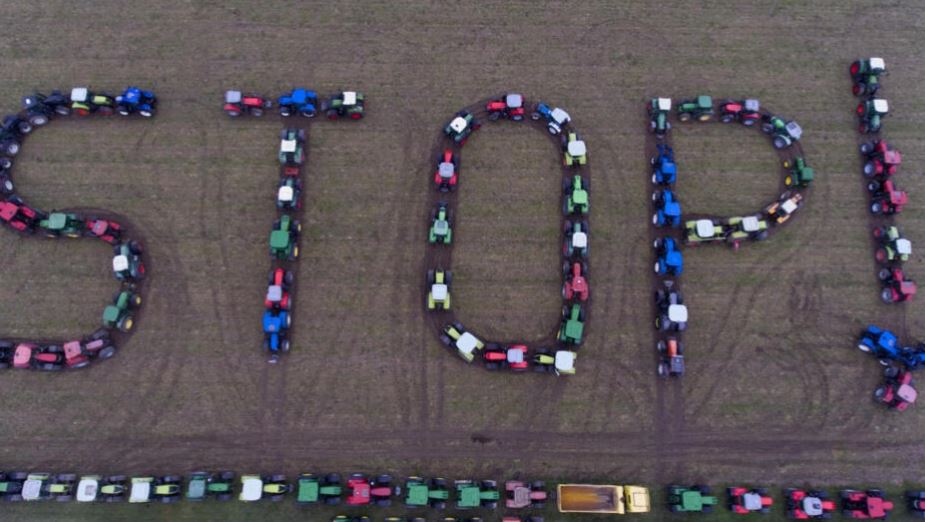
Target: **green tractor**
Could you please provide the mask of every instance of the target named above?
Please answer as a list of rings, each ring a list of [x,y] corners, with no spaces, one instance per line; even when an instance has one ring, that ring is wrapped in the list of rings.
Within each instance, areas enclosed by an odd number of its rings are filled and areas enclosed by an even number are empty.
[[[444,132],[447,137],[451,139],[460,146],[464,145],[469,136],[475,131],[479,129],[481,124],[474,116],[473,114],[467,111],[460,111],[454,117],[444,128]]]
[[[452,272],[441,270],[428,270],[427,275],[427,283],[429,287],[427,298],[427,308],[429,311],[438,310],[446,311],[451,309],[451,296],[449,288],[452,281]]]
[[[116,294],[113,300],[113,304],[107,306],[104,310],[102,316],[102,324],[104,328],[111,329],[115,328],[121,331],[126,332],[130,331],[134,324],[133,314],[139,308],[142,302],[141,296],[133,291],[133,288],[129,288]]]
[[[718,497],[709,495],[711,492],[708,486],[699,485],[690,487],[672,485],[667,487],[667,501],[669,510],[674,513],[711,513],[719,501]]]
[[[856,111],[859,119],[859,127],[858,129],[861,134],[876,133],[881,130],[883,119],[889,114],[889,105],[886,99],[878,98],[871,98],[858,104]]]
[[[668,116],[671,110],[672,102],[671,98],[653,98],[648,105],[647,109],[650,119],[650,132],[655,133],[658,139],[663,139],[667,133],[671,128],[671,124],[668,120]]]
[[[85,221],[78,218],[76,214],[57,212],[53,212],[45,219],[39,221],[39,227],[45,231],[46,236],[53,238],[64,236],[71,238],[77,238],[83,235],[85,228]]]
[[[589,211],[589,200],[590,182],[578,174],[563,179],[563,215],[582,214],[587,214]]]
[[[580,345],[582,341],[584,324],[586,317],[585,311],[580,304],[573,304],[572,306],[563,306],[561,325],[558,334],[558,340],[564,343]]]
[[[472,509],[477,508],[496,509],[498,501],[500,497],[496,481],[490,480],[474,481],[476,480],[455,480],[454,484],[457,494],[456,509]]]
[[[29,474],[25,472],[14,472],[8,473],[4,472],[0,472],[0,499],[8,501],[18,501],[22,500],[22,492],[24,484]]]
[[[886,73],[885,61],[879,57],[872,57],[870,58],[857,60],[852,63],[849,70],[853,82],[852,91],[855,96],[868,95],[875,95],[879,88],[879,77]]]
[[[335,505],[339,504],[342,494],[342,489],[340,475],[336,473],[329,474],[322,478],[310,473],[302,473],[299,477],[297,484],[297,494],[296,501],[300,504],[315,504],[321,501],[327,505]]]
[[[686,122],[692,119],[703,122],[709,121],[714,114],[713,103],[711,96],[701,95],[694,99],[690,99],[682,100],[677,106],[677,111],[678,119],[682,122]]]
[[[409,507],[429,507],[440,510],[445,509],[447,501],[449,497],[449,492],[446,479],[440,478],[435,478],[428,480],[413,475],[406,480],[406,492],[405,505]]]
[[[297,220],[293,220],[289,215],[284,215],[274,222],[269,241],[270,247],[270,256],[275,259],[293,261],[298,258],[299,252],[299,247],[297,244],[298,236],[301,231],[301,225]]]
[[[438,243],[448,245],[452,243],[452,211],[448,210],[448,206],[446,202],[441,202],[433,210],[431,214],[431,226],[429,232],[429,243],[434,244]]]
[[[790,170],[786,176],[784,182],[787,187],[807,188],[814,179],[814,170],[807,165],[803,157],[799,156],[791,160],[785,160],[783,163],[784,168]]]
[[[210,496],[220,501],[227,501],[233,499],[233,486],[236,475],[234,471],[224,471],[219,473],[195,472],[190,475],[187,486],[186,499],[189,501],[201,501]]]
[[[344,91],[331,96],[328,100],[322,102],[321,111],[325,113],[326,117],[331,120],[335,120],[341,117],[345,117],[356,120],[364,118],[365,96],[361,93],[353,91]]]
[[[798,123],[794,121],[787,122],[782,118],[772,115],[764,115],[761,128],[763,132],[772,136],[772,143],[775,149],[783,149],[789,147],[794,143],[800,140],[802,135],[802,129]]]

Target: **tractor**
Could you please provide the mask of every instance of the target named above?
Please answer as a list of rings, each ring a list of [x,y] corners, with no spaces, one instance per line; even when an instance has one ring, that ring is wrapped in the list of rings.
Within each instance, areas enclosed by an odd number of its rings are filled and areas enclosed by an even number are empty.
[[[25,137],[32,132],[33,126],[28,120],[21,117],[17,114],[11,114],[3,117],[0,121],[0,134],[14,136],[21,144]]]
[[[301,195],[302,187],[302,180],[297,177],[291,177],[285,176],[280,179],[277,194],[276,204],[278,209],[290,211],[300,209],[302,205]]]
[[[23,484],[21,495],[23,500],[28,501],[52,499],[61,502],[70,502],[74,497],[77,475],[73,474],[62,474],[52,475],[48,473],[30,473]]]
[[[27,342],[16,345],[13,360],[13,367],[20,369],[33,369],[45,371],[59,371],[63,369],[65,365],[65,359],[62,346],[56,345],[42,345]]]
[[[572,375],[576,373],[575,366],[575,362],[577,359],[577,352],[566,350],[557,350],[553,351],[546,348],[538,348],[535,353],[533,359],[534,370],[538,372],[547,373],[553,373],[558,376],[565,375]]]
[[[897,172],[899,166],[902,162],[902,153],[894,148],[885,141],[877,139],[863,144],[859,148],[861,156],[866,160],[862,171],[865,177],[882,177],[891,176]]]
[[[19,501],[23,500],[22,493],[24,483],[28,477],[28,473],[24,472],[0,472],[0,498],[7,501]]]
[[[457,494],[456,509],[471,509],[475,508],[496,509],[500,495],[497,488],[497,482],[492,480],[484,480],[480,481],[472,480],[455,480],[454,484]]]
[[[467,331],[459,321],[445,325],[440,336],[441,342],[448,347],[455,348],[458,355],[463,358],[466,362],[471,363],[474,359],[476,351],[482,350],[485,346],[483,342],[470,332]]]
[[[451,309],[451,301],[450,286],[452,282],[452,271],[445,271],[441,269],[435,270],[427,270],[427,284],[429,288],[427,299],[427,310],[432,311],[436,310],[447,311]]]
[[[727,231],[718,219],[700,219],[698,220],[690,220],[685,223],[685,234],[684,239],[685,243],[691,246],[695,246],[700,243],[721,242],[726,240]]]
[[[870,325],[858,336],[857,346],[862,352],[870,353],[880,360],[882,365],[887,365],[889,360],[899,360],[903,349],[897,346],[898,340],[897,336],[892,331],[882,329],[874,325]]]
[[[341,117],[346,117],[354,120],[358,120],[364,118],[365,102],[365,96],[361,93],[353,91],[344,91],[333,95],[326,100],[321,105],[321,110],[329,120],[336,120]]]
[[[553,135],[558,135],[570,124],[571,120],[570,115],[564,110],[558,107],[552,108],[544,103],[538,103],[530,117],[534,120],[544,119],[549,133]]]
[[[562,147],[564,155],[564,166],[582,166],[587,164],[587,151],[585,142],[579,138],[577,132],[569,132],[566,138],[562,139]]]
[[[428,240],[430,244],[441,244],[448,245],[452,243],[452,234],[453,212],[448,209],[448,204],[441,200],[431,213],[431,224],[428,234]]]
[[[737,120],[746,126],[752,126],[759,121],[761,117],[759,100],[755,99],[747,99],[742,101],[728,100],[723,101],[719,106],[720,116],[720,121],[724,123],[730,123]]]
[[[493,371],[503,369],[509,369],[516,372],[525,371],[528,367],[528,350],[527,346],[522,344],[510,345],[502,345],[495,343],[488,343],[482,353],[482,356],[485,369]]]
[[[682,342],[675,337],[667,337],[666,339],[658,341],[656,345],[659,360],[657,368],[658,377],[683,376],[685,370],[684,355],[684,346]]]
[[[567,216],[572,214],[581,215],[588,214],[590,205],[589,199],[590,181],[579,175],[567,176],[563,181],[563,214]]]
[[[919,490],[917,491],[906,491],[905,496],[907,500],[907,504],[909,511],[919,518],[925,518],[925,490]]]
[[[31,125],[15,116],[6,116],[3,120],[0,126],[0,154],[11,157],[16,156],[20,150],[24,133],[22,132],[23,128],[27,128],[31,132]],[[20,127],[19,122],[25,123],[26,127]]]
[[[802,136],[802,129],[798,123],[794,121],[786,121],[780,117],[769,114],[762,116],[762,131],[772,136],[772,143],[775,149],[784,149],[789,147],[794,143],[800,140]]]
[[[500,97],[490,100],[485,107],[488,114],[488,119],[492,121],[496,121],[501,118],[505,118],[514,121],[520,121],[524,119],[525,112],[523,96],[517,93],[508,93]]]
[[[99,239],[114,246],[121,242],[123,229],[122,225],[116,221],[92,217],[86,220],[84,229],[86,237],[91,237]]]
[[[663,139],[671,128],[671,124],[668,120],[672,105],[672,100],[669,98],[653,98],[647,106],[647,110],[650,120],[650,131],[656,134],[657,139]]]
[[[889,114],[889,105],[886,99],[878,98],[871,98],[858,104],[856,111],[859,119],[859,125],[858,130],[861,134],[878,133],[882,127],[882,120]]]
[[[886,519],[894,507],[894,504],[886,499],[882,490],[878,489],[870,489],[865,491],[849,490],[840,491],[842,513],[845,518],[868,519]]]
[[[904,271],[900,268],[883,268],[877,272],[882,286],[881,295],[881,299],[888,304],[904,302],[912,300],[917,291],[917,284],[912,280],[906,278]]]
[[[14,193],[14,184],[11,178],[11,173],[10,169],[12,165],[12,161],[8,158],[0,157],[0,194],[6,195],[10,195]]]
[[[125,116],[135,113],[147,118],[151,117],[156,113],[157,100],[156,96],[153,92],[130,86],[120,95],[115,98],[116,105],[118,114]]]
[[[807,188],[812,182],[814,178],[814,170],[806,164],[804,157],[798,156],[791,160],[784,160],[783,167],[789,170],[784,180],[785,186],[789,188],[795,187],[798,188]]]
[[[404,505],[410,508],[421,507],[428,507],[439,510],[445,509],[449,496],[449,492],[446,479],[440,478],[434,478],[427,480],[417,476],[413,476],[406,479],[405,487],[406,493]]]
[[[764,209],[764,213],[772,225],[782,224],[789,220],[792,215],[802,206],[802,194],[798,192],[794,193],[787,191],[780,196],[779,200],[773,203]]]
[[[714,114],[712,97],[702,95],[692,99],[681,100],[676,108],[679,121],[686,122],[695,119],[701,122],[705,122],[710,120]]]
[[[40,221],[38,226],[43,229],[47,237],[56,238],[63,236],[70,238],[79,238],[85,233],[86,223],[73,213],[53,212],[47,218]]]
[[[244,502],[254,502],[260,500],[265,497],[274,502],[282,501],[288,493],[292,491],[292,487],[286,480],[286,476],[282,474],[264,475],[255,475],[241,475],[241,488],[238,496],[238,500]]]
[[[187,488],[185,498],[189,501],[202,501],[208,497],[212,497],[220,501],[227,501],[233,498],[234,481],[236,476],[235,472],[231,471],[223,471],[219,473],[200,472],[192,472],[188,479]]]
[[[670,188],[664,188],[653,192],[652,198],[655,208],[655,212],[652,217],[652,224],[659,228],[666,227],[679,228],[681,224],[681,205]]]
[[[444,128],[444,132],[447,137],[451,139],[460,146],[464,145],[468,138],[472,133],[480,128],[481,124],[469,111],[459,111],[454,117]]]
[[[272,100],[256,94],[244,94],[240,91],[236,90],[230,90],[225,92],[223,109],[226,114],[231,117],[237,117],[245,113],[257,117],[262,116],[266,110],[272,108],[273,104]]]
[[[335,505],[339,504],[342,493],[342,489],[340,475],[335,473],[329,474],[324,477],[320,478],[313,474],[309,473],[302,473],[297,482],[297,495],[296,502],[300,504],[315,504],[321,501],[327,505]]]
[[[438,191],[445,193],[456,189],[458,181],[459,169],[459,160],[457,155],[450,149],[445,149],[438,161],[434,177],[434,182]]]
[[[589,226],[587,221],[577,221],[565,220],[563,225],[565,238],[564,236],[562,254],[566,259],[577,258],[587,259],[589,252]]]
[[[7,369],[14,363],[15,353],[16,342],[5,340],[0,340],[0,369]]]
[[[873,57],[865,59],[860,59],[855,61],[850,65],[849,72],[853,82],[852,92],[855,96],[868,95],[875,95],[879,88],[879,79],[880,75],[887,74],[884,59],[877,57]]]
[[[587,279],[588,267],[586,262],[573,262],[565,261],[563,264],[563,277],[562,298],[566,301],[574,301],[587,302],[590,292],[590,287]]]
[[[72,89],[70,97],[71,103],[71,111],[81,117],[87,116],[93,113],[98,113],[102,115],[112,115],[115,111],[115,97],[104,93],[94,93],[85,87],[78,87]]]
[[[108,330],[101,328],[88,338],[81,340],[75,340],[63,344],[65,363],[68,368],[77,369],[85,367],[89,365],[92,359],[98,359],[102,360],[110,358],[116,353],[116,347],[110,337]]]
[[[280,96],[278,100],[279,114],[284,117],[288,117],[297,114],[309,118],[315,117],[317,112],[318,99],[315,91],[302,88],[297,88]]]
[[[670,275],[675,276],[683,273],[683,256],[674,239],[666,236],[666,237],[657,238],[653,243],[653,247],[655,251],[657,260],[654,265],[654,272],[658,275]]]
[[[136,281],[142,279],[145,274],[145,267],[141,257],[143,250],[140,244],[134,240],[129,242],[118,244],[113,247],[114,256],[112,262],[112,266],[115,277],[121,281]]]
[[[728,487],[727,492],[729,500],[729,510],[736,514],[747,514],[755,512],[759,512],[765,514],[769,513],[773,504],[773,499],[766,488]]]
[[[657,144],[657,155],[649,159],[652,166],[652,183],[656,185],[666,186],[671,186],[676,182],[677,174],[677,166],[674,161],[673,150],[671,147],[665,144]]]
[[[172,503],[181,500],[182,496],[182,487],[181,489],[182,478],[177,475],[168,475],[160,477],[133,477],[131,480],[131,487],[129,495],[129,503],[147,503],[155,500],[165,503]]]
[[[751,216],[738,216],[730,218],[726,221],[727,233],[726,240],[731,244],[734,250],[737,250],[743,240],[747,240],[762,241],[768,237],[768,222],[760,214]]]
[[[784,492],[786,514],[788,518],[800,520],[813,519],[830,519],[836,508],[836,501],[830,500],[827,492],[820,490],[807,490],[796,488],[787,488]]]
[[[373,478],[361,473],[354,473],[349,478],[347,482],[348,496],[346,500],[346,504],[351,506],[368,505],[372,504],[381,507],[387,507],[391,505],[391,499],[393,495],[398,496],[401,492],[401,487],[391,485],[393,481],[391,475],[381,475]]]
[[[26,206],[22,199],[17,196],[11,196],[5,201],[0,201],[0,220],[6,223],[15,230],[25,233],[33,233],[36,228],[39,224],[46,216],[33,208]]]
[[[30,124],[36,127],[47,124],[50,119],[55,116],[66,116],[70,114],[70,99],[64,94],[57,90],[53,90],[48,96],[37,92],[31,95],[25,96],[21,99],[22,108],[25,112],[25,117]]]
[[[669,511],[673,513],[711,513],[719,501],[718,497],[711,495],[711,489],[705,485],[696,485],[688,487],[677,485],[671,485],[667,487],[667,502]]]
[[[505,507],[509,509],[518,509],[529,508],[538,510],[543,509],[548,498],[546,487],[544,481],[535,481],[531,482],[521,481],[507,481],[505,484],[505,490],[506,496],[505,503]]]
[[[97,501],[110,503],[123,502],[128,491],[126,476],[118,475],[104,477],[97,475],[87,475],[81,477],[76,489],[76,501],[81,503],[88,502],[97,502]]]
[[[268,285],[264,303],[267,310],[289,310],[291,306],[290,289],[294,282],[294,272],[278,267],[269,272],[268,279]]]
[[[299,255],[298,237],[301,231],[301,225],[298,220],[293,220],[290,216],[284,214],[278,219],[274,221],[269,240],[269,245],[270,257],[274,259],[293,261],[297,259]]]
[[[586,310],[579,304],[572,304],[571,306],[565,305],[562,309],[562,315],[559,330],[557,336],[559,342],[566,344],[571,344],[577,346],[581,345],[583,336],[584,324],[586,320]]]
[[[871,201],[870,210],[872,214],[892,215],[902,212],[903,208],[908,202],[908,194],[904,191],[898,189],[891,178],[881,184],[877,182],[872,182],[868,185],[869,189],[873,187],[876,189],[871,192]],[[872,184],[877,183],[877,186]]]
[[[290,348],[290,342],[288,338],[288,332],[291,325],[292,318],[289,312],[285,310],[265,310],[262,319],[262,327],[264,335],[263,348],[271,353],[268,363],[275,364],[279,360],[279,352],[288,352]]]
[[[111,305],[105,306],[102,316],[102,326],[107,329],[117,329],[123,332],[129,332],[134,324],[133,314],[139,308],[142,302],[141,296],[135,292],[133,287],[129,286],[128,288],[116,294]]]
[[[686,330],[688,317],[688,310],[684,303],[682,294],[674,286],[674,281],[664,281],[664,287],[655,292],[655,302],[656,310],[655,329],[663,332],[672,331],[682,331]]]
[[[890,409],[898,411],[905,411],[910,405],[914,404],[917,398],[917,392],[913,384],[912,377],[912,370],[907,368],[903,369],[892,365],[884,369],[884,382],[874,390],[874,400],[886,406]]]
[[[280,164],[284,166],[294,167],[303,165],[305,160],[305,142],[306,134],[304,129],[287,128],[280,131],[280,146],[278,156]]]
[[[912,254],[912,246],[910,241],[902,236],[898,228],[894,225],[875,227],[873,230],[873,236],[878,242],[878,247],[875,253],[875,259],[879,263],[906,262]]]

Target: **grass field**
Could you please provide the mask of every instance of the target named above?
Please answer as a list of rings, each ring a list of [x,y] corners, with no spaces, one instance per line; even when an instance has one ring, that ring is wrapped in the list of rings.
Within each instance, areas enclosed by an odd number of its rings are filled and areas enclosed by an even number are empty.
[[[30,136],[13,173],[23,198],[42,208],[99,207],[129,215],[144,236],[151,261],[148,300],[136,334],[116,358],[83,371],[52,375],[12,371],[2,376],[6,399],[0,405],[0,467],[132,473],[185,473],[201,467],[273,472],[376,470],[464,477],[528,475],[660,484],[679,481],[847,484],[925,482],[921,412],[890,415],[870,401],[880,367],[853,348],[856,332],[871,320],[919,337],[925,329],[923,301],[888,310],[877,297],[847,64],[858,56],[884,55],[891,70],[882,94],[892,103],[884,134],[904,152],[901,182],[913,201],[899,219],[908,238],[924,245],[925,144],[918,126],[925,112],[922,30],[925,8],[920,2],[779,1],[476,3],[166,1],[128,7],[120,2],[10,1],[0,4],[0,15],[19,30],[0,37],[0,109],[12,112],[23,93],[87,83],[109,91],[134,83],[156,90],[162,102],[156,120],[63,121]],[[426,324],[420,295],[432,148],[444,123],[456,109],[509,88],[566,108],[588,144],[593,173],[593,316],[574,379],[494,374],[466,366],[438,344]],[[760,98],[766,108],[798,119],[805,131],[803,147],[818,176],[807,205],[774,240],[740,249],[700,248],[687,254],[684,284],[692,319],[686,336],[688,372],[682,383],[657,383],[651,332],[649,214],[644,102],[652,95],[698,95]],[[558,155],[533,131],[486,125],[466,146],[462,167],[454,303],[466,325],[486,335],[539,337],[558,319]],[[326,92],[353,87],[367,94],[367,117],[361,123],[311,123],[304,204],[306,221],[292,352],[275,368],[264,363],[259,322],[276,177],[277,118],[230,120],[220,112],[221,93],[234,87],[274,94],[298,83]],[[0,232],[0,331],[5,336],[69,336],[92,330],[113,287],[107,250],[96,242],[26,239]],[[681,171],[679,187],[687,211],[729,214],[753,211],[777,195],[776,158],[759,133],[714,124],[675,127],[674,144]],[[140,508],[3,506],[20,520],[228,518],[305,516],[292,506],[235,506],[204,512],[205,505]],[[659,386],[683,386],[670,435],[662,435]],[[920,249],[906,265],[913,277],[924,272]]]

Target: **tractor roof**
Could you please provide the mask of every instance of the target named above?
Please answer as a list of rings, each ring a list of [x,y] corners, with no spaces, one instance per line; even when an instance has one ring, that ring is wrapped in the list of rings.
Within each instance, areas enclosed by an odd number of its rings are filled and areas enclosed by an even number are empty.
[[[510,108],[519,108],[523,106],[523,98],[521,94],[514,93],[510,93],[505,96],[505,101],[506,105]]]
[[[781,209],[784,214],[791,214],[797,209],[798,205],[798,201],[795,197],[785,200],[781,205]]]
[[[560,108],[557,107],[552,110],[550,114],[550,118],[557,123],[561,125],[570,121],[570,117],[568,113]]]
[[[470,354],[475,350],[479,342],[477,338],[472,334],[468,332],[464,332],[459,338],[456,342],[456,347],[461,353]]]
[[[266,300],[273,302],[277,302],[281,301],[283,293],[282,287],[278,285],[272,285],[267,288]]]
[[[760,103],[758,99],[746,99],[744,102],[744,106],[745,110],[755,112],[759,111],[760,107]]]
[[[455,165],[451,162],[444,162],[446,161],[438,163],[438,172],[441,178],[448,179],[452,177],[455,172]]]
[[[811,517],[815,517],[823,514],[822,501],[818,497],[808,496],[803,498],[802,507],[805,514]]]
[[[917,393],[916,389],[912,386],[908,384],[903,384],[895,391],[898,397],[905,402],[910,403],[914,403],[917,398]]]
[[[288,247],[290,242],[290,235],[288,231],[280,230],[275,230],[271,232],[270,239],[270,244],[271,248],[278,249],[283,249]]]
[[[584,140],[576,140],[568,142],[567,151],[570,156],[576,157],[580,157],[586,155],[586,146]]]
[[[748,492],[742,495],[742,499],[743,505],[747,510],[752,511],[760,510],[762,507],[762,500],[761,495],[753,492]]]
[[[699,237],[706,238],[710,238],[714,236],[715,232],[715,227],[713,221],[709,219],[704,219],[696,221],[696,233]]]
[[[754,216],[747,216],[741,219],[741,224],[742,230],[746,232],[754,232],[760,230],[760,223],[758,217]]]
[[[673,217],[677,217],[681,215],[681,207],[679,203],[671,201],[673,202],[668,203],[664,205],[663,211],[666,216]]]
[[[261,499],[263,488],[263,482],[261,478],[257,476],[246,476],[242,478],[242,485],[239,498],[243,501],[255,501]]]
[[[576,232],[572,234],[571,240],[573,248],[586,248],[588,244],[588,235],[584,232]]]
[[[433,284],[431,287],[431,292],[433,299],[438,301],[442,301],[446,299],[448,294],[448,286],[445,284]]]
[[[712,97],[705,95],[701,95],[697,97],[697,105],[701,108],[707,109],[712,108]]]
[[[112,266],[114,272],[121,272],[129,269],[129,260],[127,256],[119,254],[113,257]]]
[[[67,215],[63,213],[51,213],[48,218],[48,228],[53,229],[62,229],[66,226],[67,220]]]
[[[343,94],[343,105],[355,105],[357,102],[357,93],[354,91],[344,91]]]
[[[290,97],[295,104],[304,104],[313,100],[318,97],[314,91],[302,88],[298,88],[293,90]]]
[[[284,185],[279,188],[278,193],[278,200],[282,202],[292,202],[294,199],[294,188],[290,185]]]
[[[468,124],[467,119],[461,116],[457,116],[450,122],[449,126],[451,130],[457,133],[463,132],[466,128]]]
[[[884,151],[883,155],[884,159],[884,163],[893,165],[894,164],[896,165],[901,164],[902,158],[900,151],[891,149]]]
[[[98,479],[94,477],[82,477],[77,486],[76,499],[79,502],[90,502],[95,500],[97,496],[99,485]]]
[[[877,57],[873,57],[869,59],[869,63],[871,70],[880,71],[885,70],[885,62],[883,58]]]
[[[900,283],[900,292],[905,296],[911,296],[916,294],[917,290],[917,285],[912,281],[907,280]]]
[[[658,110],[665,111],[671,111],[672,102],[671,98],[657,98],[655,106]]]
[[[438,235],[445,235],[449,228],[449,224],[447,220],[443,219],[435,219],[433,226],[433,232]]]
[[[24,500],[34,500],[40,498],[43,482],[43,480],[31,478],[24,482],[21,493]]]
[[[555,369],[561,372],[569,372],[574,371],[574,363],[577,357],[576,352],[565,350],[560,350],[555,353]]]
[[[874,111],[880,114],[884,114],[888,113],[889,108],[887,100],[882,98],[872,99],[872,103]]]
[[[897,239],[895,243],[897,252],[902,255],[907,255],[911,254],[912,250],[911,241],[905,238]]]
[[[133,477],[132,481],[129,502],[146,502],[150,498],[151,490],[151,485],[152,483],[150,479],[145,479],[141,480]]]
[[[795,140],[799,140],[802,134],[802,130],[799,124],[794,121],[790,121],[785,125],[785,129],[788,134]]]
[[[516,347],[509,347],[506,352],[507,363],[515,364],[524,362],[525,351],[520,349],[516,349]]]
[[[668,308],[668,317],[670,321],[677,323],[683,323],[687,322],[688,318],[688,311],[686,305],[680,304],[671,304]]]
[[[82,87],[78,87],[72,89],[70,97],[72,101],[77,102],[86,102],[88,98],[89,94],[88,88]]]
[[[225,92],[224,99],[225,103],[238,103],[242,101],[243,96],[241,92],[242,91],[230,90]]]
[[[297,142],[293,137],[288,139],[282,139],[280,146],[280,151],[284,153],[294,153],[297,148]]]

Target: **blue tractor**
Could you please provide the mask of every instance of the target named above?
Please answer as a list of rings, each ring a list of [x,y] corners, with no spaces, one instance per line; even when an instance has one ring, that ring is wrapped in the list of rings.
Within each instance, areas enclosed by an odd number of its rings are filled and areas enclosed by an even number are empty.
[[[538,103],[534,111],[531,116],[533,120],[544,119],[547,123],[547,129],[550,134],[557,135],[571,122],[570,116],[567,112],[560,108],[552,108],[544,103]]]
[[[858,348],[863,351],[871,354],[880,359],[881,363],[885,365],[891,360],[900,360],[903,350],[897,344],[897,336],[891,331],[882,329],[874,325],[870,325],[860,335],[858,341]]]
[[[653,168],[652,183],[658,185],[669,186],[675,183],[677,174],[677,167],[673,157],[673,150],[670,146],[663,144],[658,144],[657,147],[658,154],[650,159]]]
[[[296,88],[290,92],[279,97],[278,99],[279,111],[282,116],[287,117],[295,114],[299,114],[310,119],[317,114],[318,99],[316,91],[300,88]]]
[[[271,353],[269,361],[272,364],[278,361],[280,351],[285,352],[289,351],[290,345],[288,337],[288,331],[291,324],[291,317],[286,310],[266,310],[263,316],[264,348]]]
[[[139,87],[130,86],[120,95],[115,98],[117,109],[120,115],[127,116],[136,112],[143,117],[152,117],[155,113],[157,102],[156,96],[153,92],[140,89]]]
[[[676,228],[680,227],[681,221],[681,206],[673,193],[670,189],[667,188],[658,190],[653,193],[652,197],[656,211],[653,215],[652,222],[656,227],[669,227]]]
[[[654,268],[655,273],[659,275],[670,275],[675,276],[680,275],[683,271],[683,256],[679,249],[675,240],[669,237],[663,237],[655,240],[653,244],[656,254],[657,259]]]

